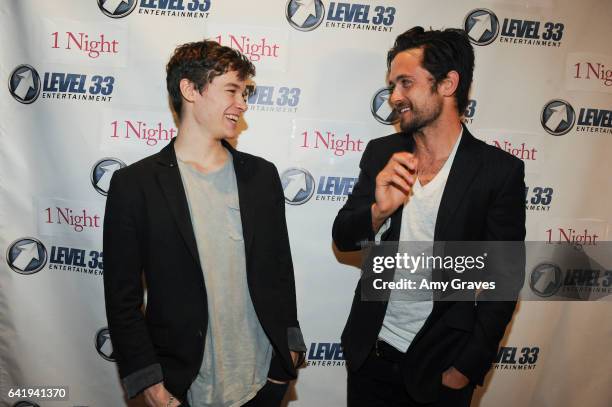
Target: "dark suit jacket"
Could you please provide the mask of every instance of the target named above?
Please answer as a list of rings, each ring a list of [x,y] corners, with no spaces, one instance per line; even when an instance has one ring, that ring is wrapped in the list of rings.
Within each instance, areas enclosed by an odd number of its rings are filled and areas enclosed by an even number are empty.
[[[104,284],[108,324],[120,375],[123,379],[157,364],[161,365],[166,388],[179,398],[184,396],[199,370],[203,355],[208,316],[206,290],[187,202],[172,142],[158,153],[114,173],[108,194],[104,224]],[[276,379],[289,380],[296,377],[288,345],[288,336],[299,332],[296,308],[293,268],[286,225],[284,195],[276,167],[265,160],[236,150],[224,142],[231,153],[236,175],[245,249],[248,287],[257,316],[274,349],[269,376]],[[142,309],[145,283],[147,292],[146,311]],[[139,391],[150,384],[142,377]]]
[[[522,161],[503,151],[474,138],[465,128],[445,186],[436,220],[434,235],[434,241],[523,241],[525,236],[524,165]],[[407,351],[402,370],[408,391],[415,400],[423,402],[434,401],[440,388],[442,371],[453,365],[469,378],[473,384],[481,384],[496,355],[498,345],[513,314],[515,302],[448,302],[434,301],[433,310]],[[360,175],[351,195],[336,217],[333,228],[333,238],[338,249],[343,251],[358,250],[361,242],[374,240],[371,219],[371,206],[375,201],[375,178],[395,152],[414,150],[414,140],[411,135],[398,133],[370,141],[363,154],[360,164]],[[364,363],[378,336],[386,312],[387,302],[361,301],[361,281],[357,287],[349,317],[342,335],[342,342],[349,369],[355,371]],[[381,238],[385,241],[399,241],[403,205],[392,214],[390,228]]]

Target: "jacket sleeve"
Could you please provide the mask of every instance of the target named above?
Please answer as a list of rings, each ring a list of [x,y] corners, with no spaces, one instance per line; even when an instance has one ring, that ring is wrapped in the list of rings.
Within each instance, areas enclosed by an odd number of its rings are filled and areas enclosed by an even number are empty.
[[[143,259],[142,239],[143,223],[140,217],[142,201],[137,185],[129,183],[125,173],[118,171],[112,177],[106,203],[103,236],[105,266],[104,271],[104,286],[107,320],[115,357],[119,368],[119,372],[128,393],[128,397],[133,397],[147,387],[163,380],[161,368],[156,359],[155,351],[150,338],[142,310],[144,290],[142,281]]]
[[[478,297],[476,307],[476,322],[469,341],[454,363],[455,367],[470,379],[472,383],[482,385],[486,374],[495,359],[499,344],[504,335],[506,327],[512,317],[517,301],[509,301],[487,300],[486,294]],[[525,185],[524,180],[524,163],[518,159],[514,163],[505,182],[489,208],[487,215],[486,241],[524,241],[525,235],[525,222],[526,218],[524,200]],[[524,280],[525,265],[524,246],[520,244],[523,249],[518,253],[516,248],[511,249],[513,259],[509,259],[510,253],[500,253],[502,268],[511,271],[511,275],[500,282],[507,285],[502,289],[510,290],[517,295]]]
[[[359,178],[345,204],[340,210],[336,217],[333,225],[332,236],[337,248],[341,251],[350,251],[361,250],[361,242],[374,240],[374,232],[372,228],[372,222],[371,207],[375,200],[375,184],[376,174],[372,173],[373,169],[369,159],[371,152],[371,143],[368,143],[362,156],[360,163],[360,171]]]
[[[276,198],[275,200],[276,204],[275,212],[277,219],[275,223],[277,228],[276,235],[278,237],[279,251],[278,253],[280,266],[283,277],[284,292],[286,293],[285,302],[282,306],[287,313],[287,337],[289,349],[296,352],[306,352],[306,348],[297,315],[296,296],[293,265],[290,246],[285,213],[285,200],[281,181],[275,166],[273,166],[274,185]]]

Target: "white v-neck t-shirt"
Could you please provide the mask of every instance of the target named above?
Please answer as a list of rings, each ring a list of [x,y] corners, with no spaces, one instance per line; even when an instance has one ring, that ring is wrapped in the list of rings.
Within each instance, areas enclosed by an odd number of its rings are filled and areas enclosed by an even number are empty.
[[[442,196],[455,155],[463,133],[463,128],[448,158],[444,165],[431,181],[423,187],[417,178],[412,188],[412,195],[407,204],[403,207],[400,233],[400,251],[416,256],[422,252],[420,247],[417,253],[411,253],[411,248],[401,242],[433,242],[436,219]],[[419,292],[419,301],[407,301],[407,295],[392,290],[379,338],[402,352],[406,352],[410,344],[425,322],[432,310],[433,304],[431,293]],[[399,281],[404,276],[397,269],[394,280]],[[422,275],[428,271],[421,270],[418,275]]]

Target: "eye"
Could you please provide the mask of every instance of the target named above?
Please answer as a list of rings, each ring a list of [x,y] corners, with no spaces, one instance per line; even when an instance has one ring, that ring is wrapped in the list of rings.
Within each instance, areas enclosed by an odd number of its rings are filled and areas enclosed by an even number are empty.
[[[411,86],[413,84],[412,80],[404,78],[400,80],[400,84],[403,88],[407,88]]]

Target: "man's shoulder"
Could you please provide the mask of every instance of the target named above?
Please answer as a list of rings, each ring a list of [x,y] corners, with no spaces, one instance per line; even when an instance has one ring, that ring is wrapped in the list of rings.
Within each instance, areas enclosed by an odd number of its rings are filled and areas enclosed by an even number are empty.
[[[397,132],[399,133],[394,133],[384,136],[372,139],[368,143],[368,148],[374,150],[379,151],[384,150],[396,150],[404,148],[411,144],[412,140],[411,136],[401,132]]]
[[[266,165],[264,166],[274,165],[270,161],[260,156],[245,152],[241,150],[234,150],[232,154],[236,154],[238,159],[240,159],[260,165]]]
[[[246,165],[251,169],[256,171],[259,170],[269,170],[276,169],[275,165],[271,162],[264,158],[256,155],[237,150],[233,150],[232,155],[235,161],[237,160],[240,163]]]
[[[514,168],[523,165],[523,161],[506,151],[493,145],[487,143],[479,139],[474,138],[477,148],[480,149],[482,155],[485,161],[498,168],[505,169]]]
[[[405,133],[399,132],[376,138],[369,141],[363,154],[362,159],[362,166],[374,167],[376,169],[381,169],[388,161],[393,154],[398,152],[405,151],[410,152],[414,150],[414,144],[413,137]]]
[[[177,165],[172,163],[165,148],[160,151],[144,158],[114,172],[114,174],[124,179],[137,180],[141,180],[144,178],[153,176],[160,168]],[[238,150],[232,149],[231,154],[234,160],[246,165],[253,169],[260,169],[267,170],[276,168],[273,163],[259,156],[251,154]]]
[[[141,181],[145,178],[153,175],[155,171],[163,162],[162,158],[163,156],[164,150],[155,153],[117,170],[113,173],[113,177],[121,178],[124,180]]]

